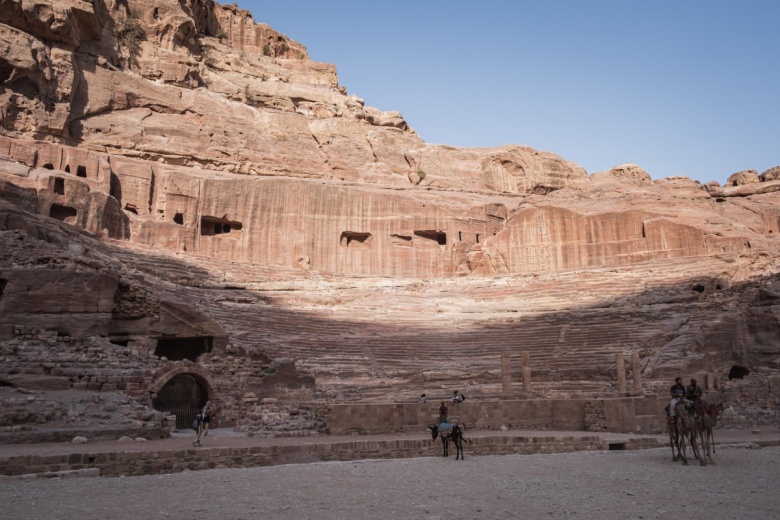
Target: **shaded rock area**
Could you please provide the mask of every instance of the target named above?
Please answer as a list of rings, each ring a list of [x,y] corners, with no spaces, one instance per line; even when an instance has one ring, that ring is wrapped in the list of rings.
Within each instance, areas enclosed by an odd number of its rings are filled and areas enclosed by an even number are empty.
[[[471,399],[570,397],[604,398],[629,393],[666,395],[673,377],[700,378],[710,398],[728,402],[723,423],[734,427],[778,422],[777,372],[780,367],[780,184],[777,169],[736,171],[725,186],[676,177],[655,180],[640,165],[624,164],[593,174],[557,155],[515,144],[482,150],[424,143],[400,113],[375,109],[339,84],[335,66],[310,60],[306,48],[237,8],[202,0],[184,2],[133,0],[100,4],[55,0],[47,9],[25,2],[5,2],[0,12],[0,348],[0,385],[20,393],[0,427],[11,432],[24,428],[186,428],[208,399],[216,405],[214,424],[259,436],[304,436],[328,433],[328,403],[414,402],[422,392],[437,400],[462,389]],[[618,357],[637,354],[637,390],[618,388]],[[49,414],[39,410],[49,392],[91,392],[84,400],[51,401]],[[88,407],[116,394],[128,399],[117,414]],[[597,408],[588,427],[603,429]],[[499,360],[509,352],[507,374]]]

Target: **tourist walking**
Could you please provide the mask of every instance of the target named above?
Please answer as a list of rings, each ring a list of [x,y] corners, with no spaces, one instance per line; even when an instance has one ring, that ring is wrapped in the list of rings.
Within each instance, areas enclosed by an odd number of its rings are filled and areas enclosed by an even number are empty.
[[[214,413],[212,403],[209,399],[206,403],[202,411],[202,419],[204,432],[203,435],[206,436],[208,435],[209,427]]]

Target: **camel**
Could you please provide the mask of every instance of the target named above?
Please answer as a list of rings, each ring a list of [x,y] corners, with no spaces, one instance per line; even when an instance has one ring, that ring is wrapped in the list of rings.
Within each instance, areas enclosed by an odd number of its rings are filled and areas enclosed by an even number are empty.
[[[723,402],[713,406],[702,401],[701,410],[702,414],[696,418],[696,426],[697,434],[701,441],[702,447],[702,456],[706,457],[708,464],[715,464],[712,455],[715,451],[715,447],[713,429],[717,422],[724,408]]]
[[[695,458],[699,460],[701,465],[706,465],[706,463],[699,453],[696,441],[695,411],[688,401],[680,400],[675,407],[675,418],[674,422],[668,422],[668,427],[673,455],[673,461],[682,460],[683,465],[688,465],[686,453],[687,447],[687,442],[691,444]]]
[[[667,426],[673,457],[673,462],[684,459],[684,451],[680,451],[680,436],[676,421],[671,418],[669,409],[667,405],[666,411],[667,413]]]
[[[447,428],[439,432],[439,427],[431,425],[428,426],[431,432],[434,441],[440,436],[443,444],[443,456],[448,458],[449,452],[449,442],[452,441],[456,448],[456,460],[460,459],[464,461],[463,448],[463,439],[470,443],[470,441],[464,437],[461,428],[455,423],[451,428]]]

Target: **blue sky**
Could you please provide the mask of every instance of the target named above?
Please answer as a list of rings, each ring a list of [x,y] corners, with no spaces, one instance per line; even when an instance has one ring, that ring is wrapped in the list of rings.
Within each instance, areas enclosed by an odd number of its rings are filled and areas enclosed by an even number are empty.
[[[703,182],[715,180],[723,184],[730,174],[749,168],[761,173],[780,162],[780,0],[658,0],[654,1],[610,0],[469,1],[451,0],[348,0],[277,2],[242,0],[237,5],[252,12],[254,18],[306,46],[312,59],[337,65],[340,84],[378,109],[399,111],[425,142],[470,147],[522,144],[561,155],[594,173],[625,162],[639,164],[655,179],[681,174]]]

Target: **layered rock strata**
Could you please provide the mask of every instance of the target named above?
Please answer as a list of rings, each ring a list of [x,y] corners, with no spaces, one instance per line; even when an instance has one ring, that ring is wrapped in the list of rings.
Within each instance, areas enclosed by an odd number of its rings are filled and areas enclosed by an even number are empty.
[[[258,404],[256,400],[304,387],[298,399],[351,401],[413,399],[424,391],[435,397],[468,386],[471,397],[493,397],[501,394],[500,355],[510,351],[515,389],[519,395],[521,352],[530,352],[535,396],[615,395],[615,355],[639,352],[645,392],[665,392],[669,377],[695,375],[719,387],[730,373],[775,371],[780,353],[777,242],[780,231],[780,183],[776,170],[737,172],[725,186],[700,184],[682,176],[654,181],[639,165],[624,164],[593,175],[559,156],[522,146],[467,149],[424,143],[399,113],[378,111],[339,85],[335,66],[311,61],[304,46],[254,20],[249,12],[203,0],[103,3],[57,0],[47,4],[0,0],[0,335],[7,361],[0,382],[40,389],[50,384],[81,391],[123,391],[147,405],[159,404],[169,383],[189,378],[195,391],[219,400],[223,420],[262,431],[263,417],[287,413]],[[322,431],[321,420],[311,417],[307,429]]]

